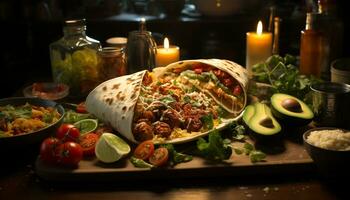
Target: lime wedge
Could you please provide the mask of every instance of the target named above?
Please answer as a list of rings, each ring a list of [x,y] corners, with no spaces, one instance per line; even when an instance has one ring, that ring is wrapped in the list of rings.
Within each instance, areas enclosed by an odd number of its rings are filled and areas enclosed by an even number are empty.
[[[98,125],[98,121],[95,119],[84,119],[79,121],[75,123],[74,122],[74,126],[80,130],[80,134],[82,135],[86,135],[84,134],[92,132],[97,129]]]
[[[111,133],[103,133],[99,139],[96,145],[95,150],[96,157],[101,161],[106,163],[110,163],[118,161],[120,159],[130,153],[130,147],[124,140],[117,136]]]

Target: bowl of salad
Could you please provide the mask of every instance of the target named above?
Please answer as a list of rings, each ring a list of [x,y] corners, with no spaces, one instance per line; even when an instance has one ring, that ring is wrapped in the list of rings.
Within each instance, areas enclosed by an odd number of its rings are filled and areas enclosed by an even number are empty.
[[[60,105],[53,101],[38,98],[18,97],[14,97],[12,98],[0,99],[0,148],[5,148],[22,147],[28,144],[39,144],[44,139],[55,133],[56,129],[62,124],[65,112],[64,108]]]

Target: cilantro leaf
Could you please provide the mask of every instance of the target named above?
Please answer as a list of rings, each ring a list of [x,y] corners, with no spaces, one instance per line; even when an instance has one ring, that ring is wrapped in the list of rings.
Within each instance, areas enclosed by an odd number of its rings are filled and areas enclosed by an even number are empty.
[[[215,161],[219,161],[226,160],[230,158],[232,154],[232,149],[229,145],[225,144],[219,132],[215,130],[216,131],[210,132],[208,137],[208,141],[204,140],[206,139],[200,138],[197,142],[197,148],[199,152],[199,155],[207,159]]]
[[[191,161],[193,158],[191,155],[187,155],[182,153],[177,152],[172,144],[164,144],[160,146],[167,148],[169,155],[169,163],[172,167],[173,166],[180,163],[187,162]]]
[[[251,151],[249,155],[251,162],[256,163],[254,162],[258,162],[264,160],[266,158],[266,154],[258,150],[254,150],[252,151]]]
[[[203,125],[204,128],[208,130],[211,130],[214,126],[213,116],[210,114],[208,115],[203,116],[199,119],[202,121]]]

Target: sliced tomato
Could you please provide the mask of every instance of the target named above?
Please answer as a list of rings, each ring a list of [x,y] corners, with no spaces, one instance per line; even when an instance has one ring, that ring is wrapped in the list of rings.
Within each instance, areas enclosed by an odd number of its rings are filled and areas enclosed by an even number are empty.
[[[233,80],[229,78],[227,78],[223,80],[223,84],[227,87],[228,87],[232,86],[233,82]]]
[[[241,87],[238,85],[234,87],[233,93],[236,97],[237,96],[241,95],[242,91]]]
[[[87,113],[85,102],[82,102],[77,105],[76,112],[81,113]]]
[[[134,157],[144,160],[146,160],[150,158],[154,152],[154,144],[150,139],[139,144],[136,148],[134,152]]]
[[[197,74],[201,74],[203,71],[203,69],[201,68],[197,68],[193,70],[195,71],[194,72]]]
[[[161,147],[159,148],[157,148],[149,159],[149,162],[153,165],[158,166],[162,166],[166,164],[168,160],[169,156],[169,152],[168,152],[167,148]]]
[[[84,157],[85,156],[91,156],[95,155],[95,147],[97,142],[99,138],[99,136],[97,134],[93,133],[88,133],[80,137],[80,141],[79,143],[82,148]]]

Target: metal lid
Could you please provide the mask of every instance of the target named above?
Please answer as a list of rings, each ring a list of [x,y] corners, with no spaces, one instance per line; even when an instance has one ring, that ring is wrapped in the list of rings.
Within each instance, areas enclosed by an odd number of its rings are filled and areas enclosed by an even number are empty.
[[[65,20],[64,25],[69,27],[78,26],[84,26],[86,23],[86,19],[82,18],[84,19],[73,19]]]

